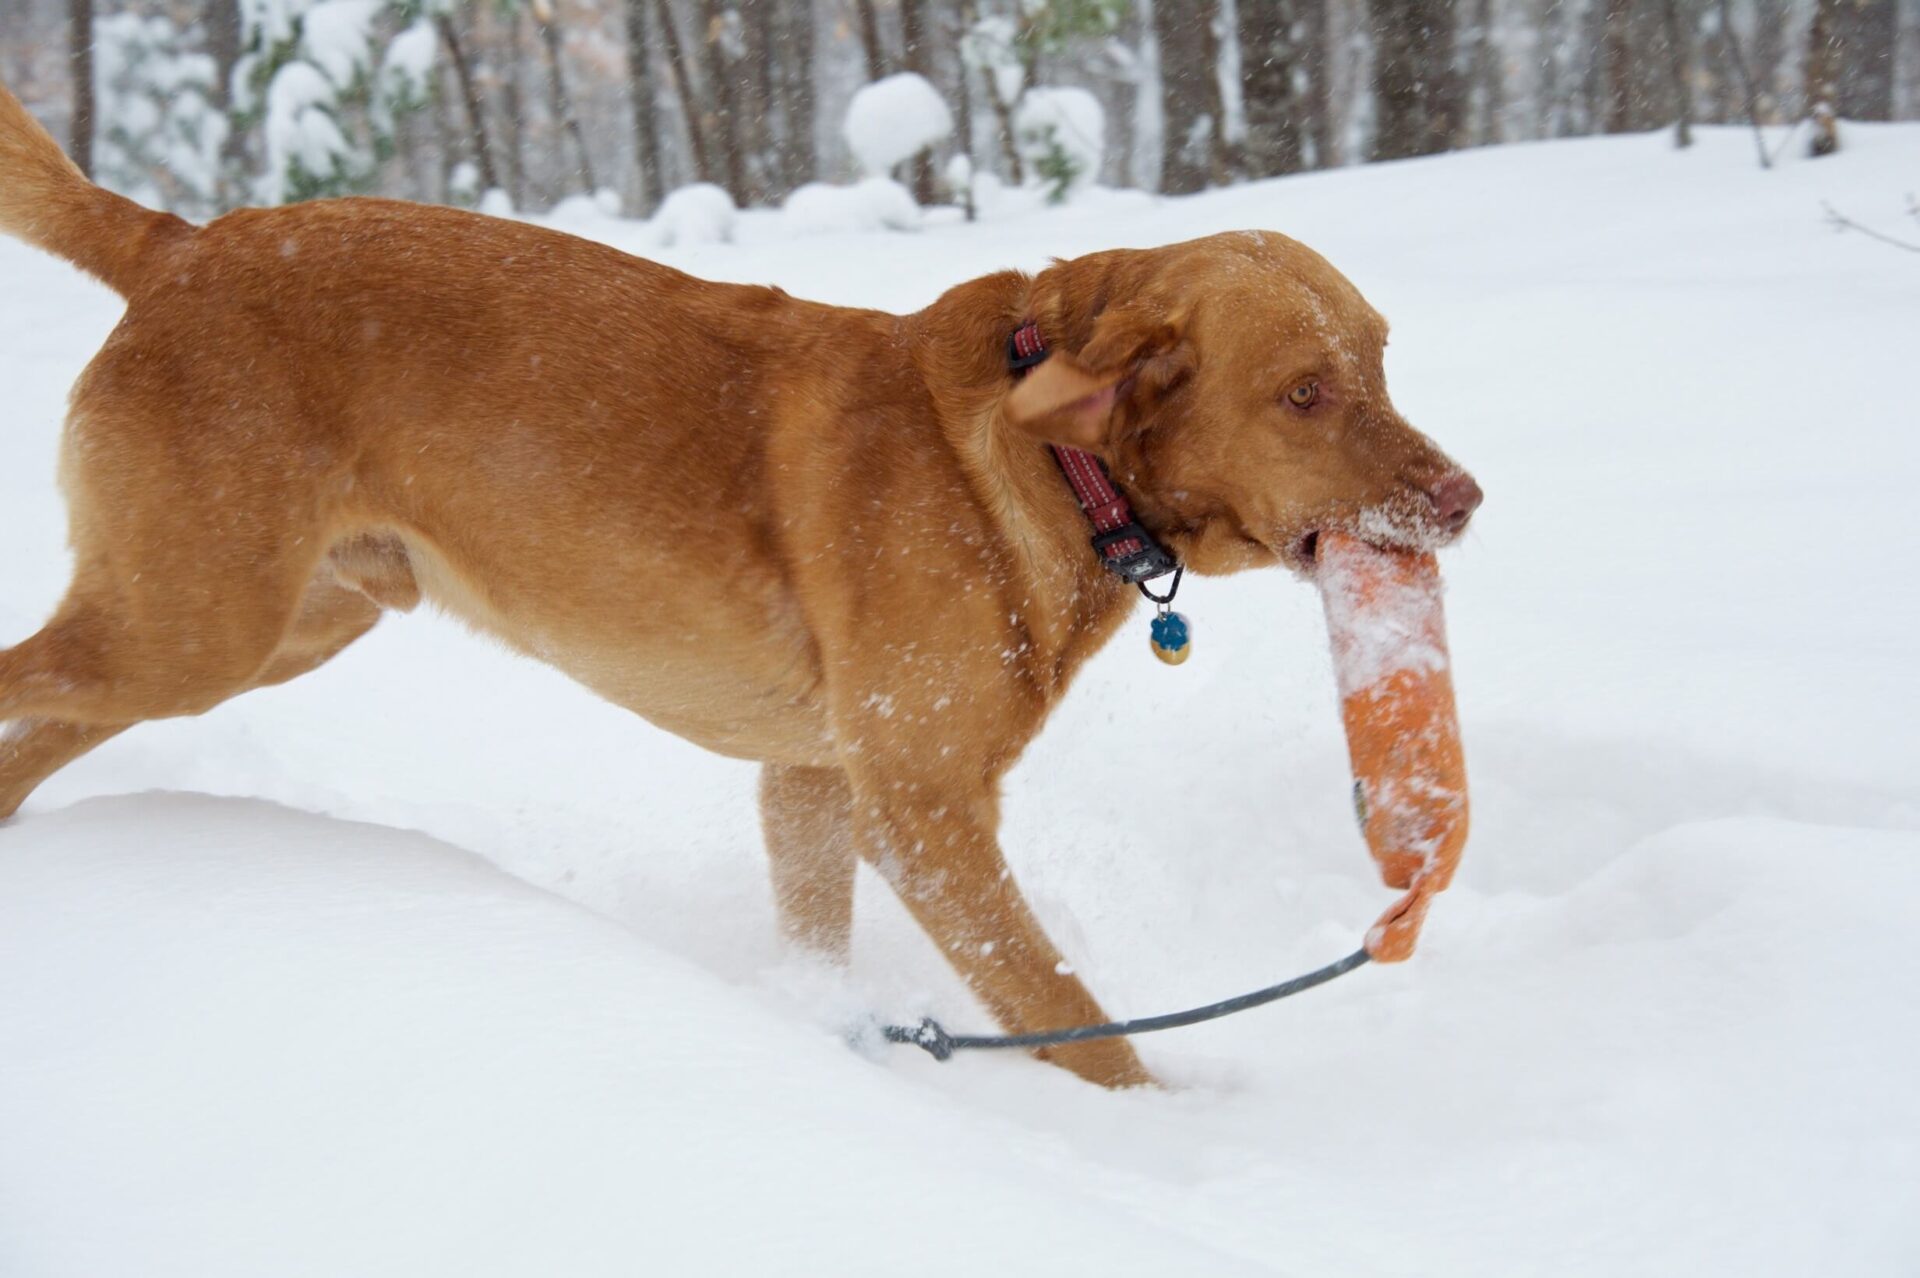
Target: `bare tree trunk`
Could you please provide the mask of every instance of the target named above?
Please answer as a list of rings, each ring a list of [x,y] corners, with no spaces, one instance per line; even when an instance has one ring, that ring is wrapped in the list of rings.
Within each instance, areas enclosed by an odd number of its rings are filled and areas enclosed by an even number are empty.
[[[1376,36],[1374,64],[1375,130],[1371,159],[1389,160],[1423,153],[1425,148],[1419,69],[1421,46],[1413,29],[1418,0],[1367,0],[1369,20]]]
[[[507,26],[505,55],[507,66],[502,87],[506,120],[506,158],[508,193],[515,208],[525,208],[528,195],[528,178],[526,164],[526,131],[524,121],[524,78],[523,15],[516,7],[502,13]]]
[[[1602,70],[1604,81],[1603,130],[1609,133],[1627,132],[1634,128],[1633,77],[1634,56],[1630,41],[1633,0],[1606,0],[1602,21]]]
[[[1839,8],[1835,30],[1838,48],[1835,105],[1836,114],[1851,120],[1884,121],[1892,119],[1895,94],[1894,57],[1898,35],[1896,0],[1852,0]]]
[[[652,70],[651,42],[648,38],[646,0],[627,0],[624,11],[628,51],[628,81],[630,104],[634,119],[634,134],[637,208],[645,210],[665,195],[664,152],[659,134]]]
[[[1780,82],[1783,64],[1789,60],[1788,35],[1797,14],[1803,7],[1801,0],[1751,0],[1755,15],[1751,62],[1755,70],[1756,106],[1761,119],[1771,123],[1780,118]]]
[[[1011,183],[1017,186],[1024,183],[1024,164],[1015,140],[1011,103],[1002,99],[997,76],[990,72],[984,72],[981,77],[985,85],[988,102],[993,110],[1004,172]],[[978,15],[974,0],[962,0],[962,21],[964,30],[971,30]],[[1017,99],[1024,91],[1024,87],[1013,96]]]
[[[1024,164],[1015,141],[1011,107],[1000,99],[999,95],[990,85],[989,94],[994,110],[1001,143],[1002,161],[1006,168],[1008,179],[1013,185],[1018,186],[1024,183]]]
[[[962,58],[959,66],[956,100],[957,152],[966,159],[967,181],[965,188],[957,192],[968,222],[975,221],[977,214],[973,194],[972,180],[975,167],[973,148],[973,73]],[[972,28],[975,18],[973,0],[959,0],[956,29],[952,34],[956,40]]]
[[[1428,0],[1423,6],[1423,32],[1432,49],[1431,62],[1424,75],[1429,150],[1433,152],[1442,152],[1461,146],[1466,118],[1463,71],[1459,61],[1457,7],[1456,0]]]
[[[1470,145],[1493,145],[1503,140],[1503,117],[1505,105],[1504,77],[1499,46],[1494,33],[1494,8],[1492,0],[1475,0],[1470,65],[1472,109],[1469,113],[1473,121],[1464,141]]]
[[[1536,15],[1545,54],[1541,59],[1541,83],[1538,96],[1540,109],[1539,136],[1547,138],[1565,137],[1572,132],[1572,101],[1574,90],[1572,82],[1571,51],[1576,41],[1577,25],[1574,13],[1564,0],[1545,0]]]
[[[435,90],[429,94],[434,143],[436,155],[434,191],[434,200],[443,203],[451,202],[453,197],[450,168],[451,158],[459,149],[455,141],[455,130],[450,119],[448,101],[450,94],[445,91],[445,69],[436,62],[432,74],[440,81]]]
[[[1451,0],[1367,0],[1369,19],[1376,38],[1374,77],[1377,122],[1372,159],[1387,160],[1437,152],[1451,145],[1458,122],[1459,104],[1453,65],[1454,26]]]
[[[717,146],[724,166],[723,179],[725,186],[737,204],[746,202],[743,156],[736,118],[736,87],[731,46],[733,36],[720,0],[704,0],[701,7],[704,29],[704,50],[711,109],[709,138],[710,148]]]
[[[573,143],[576,165],[575,172],[582,183],[582,190],[591,194],[596,188],[594,173],[584,136],[566,84],[562,62],[562,41],[557,14],[550,0],[532,0],[532,15],[541,41],[547,72],[549,107],[555,121]]]
[[[1841,0],[1816,0],[1813,18],[1809,29],[1805,95],[1808,112],[1814,123],[1814,133],[1809,152],[1814,158],[1831,154],[1841,148],[1836,119],[1837,81],[1839,51],[1837,26]]]
[[[779,45],[775,59],[776,83],[787,128],[780,150],[780,168],[788,191],[813,179],[816,175],[814,64],[814,16],[812,0],[789,0],[774,6]]]
[[[747,201],[762,204],[770,202],[782,182],[776,156],[779,134],[779,104],[776,89],[776,65],[774,16],[777,0],[737,0],[741,53],[734,65],[736,121],[743,157]]]
[[[1225,97],[1220,71],[1221,57],[1222,16],[1219,0],[1199,0],[1200,22],[1206,71],[1203,81],[1210,124],[1207,140],[1207,166],[1211,183],[1216,186],[1226,186],[1240,163],[1227,137]]]
[[[1678,14],[1678,0],[1662,0],[1663,18],[1669,50],[1670,71],[1675,99],[1676,120],[1675,131],[1675,147],[1684,149],[1691,146],[1694,108],[1690,77],[1691,49],[1686,29]]]
[[[874,0],[855,0],[855,4],[869,82],[880,80],[887,74],[887,59],[879,30]]]
[[[1307,112],[1298,90],[1305,50],[1295,43],[1295,33],[1301,25],[1296,0],[1239,0],[1237,23],[1242,62],[1242,79],[1246,116],[1246,133],[1242,149],[1248,176],[1258,178],[1292,173],[1303,167],[1303,141],[1301,123]]]
[[[1305,0],[1301,5],[1300,36],[1296,44],[1308,66],[1308,81],[1303,103],[1304,118],[1301,125],[1301,133],[1309,153],[1303,156],[1303,162],[1312,168],[1328,168],[1338,162],[1332,91],[1336,52],[1328,11],[1329,0]]]
[[[901,0],[901,13],[904,63],[908,70],[932,80],[932,50],[927,41],[927,6],[930,0]],[[932,204],[937,197],[931,149],[920,151],[912,163],[912,189],[915,201],[923,206]]]
[[[204,19],[209,54],[214,62],[214,104],[230,118],[234,109],[233,74],[241,55],[242,33],[238,0],[207,0]],[[215,194],[218,207],[223,210],[237,206],[242,201],[240,173],[243,167],[247,132],[238,128],[230,128],[221,148],[221,169]]]
[[[1901,0],[1895,58],[1896,92],[1894,115],[1896,119],[1920,119],[1920,0]]]
[[[95,93],[93,55],[93,0],[69,0],[69,63],[71,79],[71,126],[68,150],[73,162],[89,177],[93,177],[93,149],[95,126]]]
[[[435,18],[436,27],[445,45],[459,85],[468,121],[472,150],[480,173],[483,193],[496,188],[500,185],[488,137],[483,104],[472,72],[472,68],[450,16],[442,14]]]
[[[1729,0],[1718,0],[1727,52],[1743,89],[1747,113],[1754,136],[1760,166],[1764,169],[1771,168],[1771,160],[1766,147],[1759,114],[1757,89],[1742,52],[1737,33],[1733,26]]]
[[[697,181],[712,182],[715,178],[711,153],[704,136],[705,132],[692,81],[692,68],[686,57],[684,45],[674,21],[669,0],[654,0],[657,24],[661,32],[669,69],[685,121]]]
[[[232,107],[232,71],[240,59],[242,35],[238,0],[207,0],[204,11],[204,23],[208,52],[214,62],[214,103],[224,111]]]
[[[1170,0],[1162,0],[1154,5],[1154,28],[1160,56],[1164,126],[1161,190],[1171,195],[1202,191],[1208,184],[1214,153],[1214,132],[1220,125],[1209,119],[1210,104],[1218,97],[1216,68],[1207,55],[1212,42],[1206,29],[1211,2],[1203,8]]]

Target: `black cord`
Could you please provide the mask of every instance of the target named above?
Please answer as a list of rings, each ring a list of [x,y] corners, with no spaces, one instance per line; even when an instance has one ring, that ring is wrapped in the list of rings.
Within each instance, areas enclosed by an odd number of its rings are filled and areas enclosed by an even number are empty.
[[[888,1041],[917,1045],[942,1062],[962,1049],[1033,1048],[1132,1035],[1187,1026],[1244,1011],[1314,988],[1367,963],[1371,957],[1364,948],[1333,963],[1276,985],[1186,1011],[1087,1026],[1028,1034],[998,1036],[952,1035],[930,1017],[911,1027],[887,1025],[882,1032]]]

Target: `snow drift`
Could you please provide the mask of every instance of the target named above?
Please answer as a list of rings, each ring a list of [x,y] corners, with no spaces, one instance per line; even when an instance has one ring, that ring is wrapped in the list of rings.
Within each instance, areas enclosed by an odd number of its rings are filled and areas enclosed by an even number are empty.
[[[427,837],[289,812],[259,802],[183,797],[94,800],[11,833],[0,871],[0,1269],[11,1275],[393,1274],[890,1273],[913,1269],[1017,1272],[1025,1258],[1064,1251],[1113,1273],[1160,1275],[1203,1257],[1208,1273],[1257,1272],[1132,1215],[1088,1185],[1045,1139],[978,1124],[850,1053],[841,1041],[583,911]],[[99,1228],[72,1227],[96,1210]]]

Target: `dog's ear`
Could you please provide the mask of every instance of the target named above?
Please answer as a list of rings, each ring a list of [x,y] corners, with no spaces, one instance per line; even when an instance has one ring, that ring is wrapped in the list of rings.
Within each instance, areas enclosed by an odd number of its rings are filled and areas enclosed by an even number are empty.
[[[1008,424],[1042,441],[1093,450],[1145,429],[1154,408],[1190,372],[1191,360],[1183,339],[1184,322],[1156,304],[1139,303],[1111,306],[1096,319],[1089,341],[1076,353],[1059,350],[1028,372],[1009,394],[1003,407]]]

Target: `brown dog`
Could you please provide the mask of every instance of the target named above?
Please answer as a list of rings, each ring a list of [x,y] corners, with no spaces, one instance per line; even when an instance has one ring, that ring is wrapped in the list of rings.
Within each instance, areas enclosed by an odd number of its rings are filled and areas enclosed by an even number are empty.
[[[75,387],[61,461],[77,572],[50,623],[0,657],[0,818],[57,768],[135,722],[204,712],[233,695],[313,670],[393,610],[428,599],[690,741],[763,764],[762,809],[781,923],[796,941],[836,955],[849,943],[855,856],[870,860],[1004,1026],[1026,1032],[1105,1019],[1028,912],[997,847],[998,781],[1137,598],[1090,550],[1088,524],[1044,442],[1074,444],[1103,458],[1149,528],[1196,573],[1310,564],[1315,531],[1340,526],[1380,542],[1432,544],[1457,534],[1480,499],[1472,480],[1390,407],[1382,376],[1385,324],[1343,277],[1301,244],[1259,231],[1151,250],[1108,252],[965,283],[908,317],[797,301],[776,289],[708,283],[567,235],[441,208],[357,199],[237,212],[199,229],[91,186],[13,98],[0,89],[0,228],[80,265],[127,297],[126,315]],[[1110,1040],[1052,1051],[1059,1064],[1110,1087],[1148,1080],[1130,1045]],[[1057,353],[1020,380],[1008,369],[1008,336],[1033,321]]]

